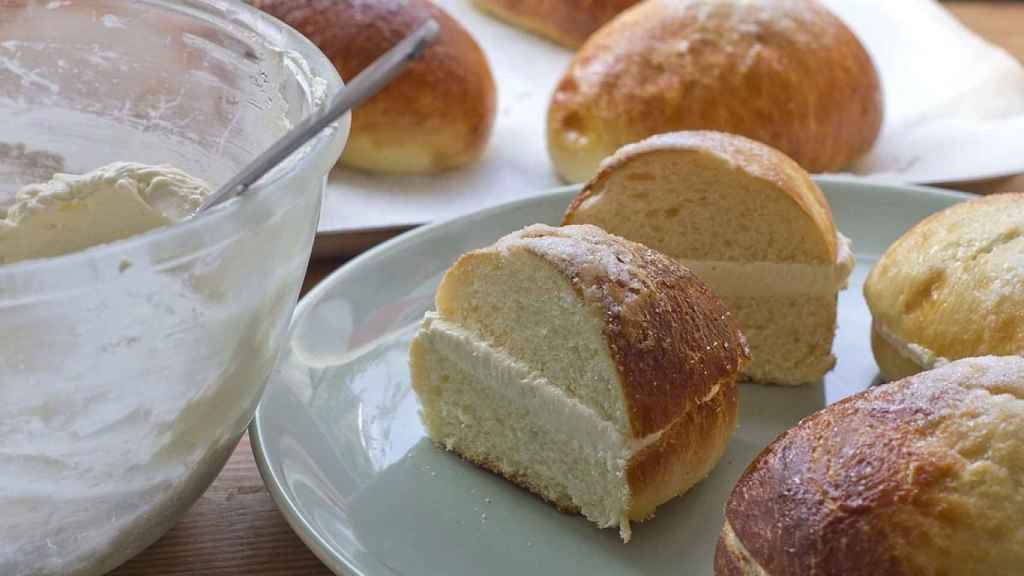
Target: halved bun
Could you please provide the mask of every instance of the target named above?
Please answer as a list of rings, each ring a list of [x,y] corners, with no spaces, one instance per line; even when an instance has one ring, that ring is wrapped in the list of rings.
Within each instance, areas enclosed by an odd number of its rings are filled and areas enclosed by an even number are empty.
[[[817,382],[835,363],[831,350],[836,321],[837,293],[845,284],[854,262],[846,240],[837,233],[827,200],[805,171],[780,151],[740,136],[711,132],[681,132],[658,135],[622,148],[602,164],[601,170],[576,197],[562,218],[565,224],[592,224],[665,253],[693,271],[720,297],[733,312],[750,345],[754,359],[744,370],[745,377],[756,381],[790,385]]]
[[[629,539],[629,522],[649,518],[659,504],[685,491],[708,474],[720,458],[734,427],[736,412],[736,376],[749,355],[744,341],[721,302],[691,273],[663,255],[590,226],[549,227],[534,226],[503,238],[496,245],[466,254],[445,274],[437,293],[437,313],[429,313],[411,348],[412,385],[419,396],[428,433],[436,442],[538,494],[563,510],[578,511],[602,527],[619,526],[624,538]]]

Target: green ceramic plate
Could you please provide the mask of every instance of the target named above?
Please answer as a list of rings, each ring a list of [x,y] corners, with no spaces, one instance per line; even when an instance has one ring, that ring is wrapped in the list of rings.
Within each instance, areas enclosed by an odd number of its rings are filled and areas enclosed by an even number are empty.
[[[597,575],[711,575],[714,548],[722,522],[722,507],[732,485],[752,458],[781,432],[823,406],[872,385],[878,373],[869,348],[869,315],[860,291],[865,275],[880,253],[907,228],[929,214],[967,198],[960,194],[924,188],[895,188],[833,178],[818,180],[831,203],[839,229],[853,240],[858,263],[848,289],[841,294],[835,368],[819,385],[794,389],[741,385],[739,426],[720,465],[712,475],[687,494],[661,507],[655,519],[635,526],[633,542],[623,545],[615,530],[600,530],[578,517],[561,514],[532,495],[433,446],[423,434],[407,369],[407,345],[418,321],[432,305],[433,292],[442,274],[461,253],[494,242],[499,236],[536,222],[557,224],[575,189],[563,189],[409,232],[357,258],[322,283],[299,304],[291,329],[290,339],[251,427],[254,451],[265,482],[290,524],[307,545],[336,573],[366,576],[576,574]]]

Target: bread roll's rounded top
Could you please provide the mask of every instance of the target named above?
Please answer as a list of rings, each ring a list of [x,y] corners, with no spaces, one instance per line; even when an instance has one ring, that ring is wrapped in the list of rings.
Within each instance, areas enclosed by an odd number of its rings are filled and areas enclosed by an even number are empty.
[[[569,224],[587,220],[586,212],[599,202],[616,203],[612,212],[648,212],[653,181],[661,179],[656,194],[678,197],[678,205],[674,218],[686,218],[684,211],[698,207],[687,197],[706,193],[699,182],[710,178],[715,184],[712,194],[740,196],[734,202],[754,205],[758,200],[752,194],[770,194],[782,198],[800,214],[811,231],[799,246],[776,258],[766,254],[759,256],[763,260],[794,260],[828,264],[836,264],[839,248],[831,209],[823,194],[805,171],[788,156],[769,146],[742,136],[710,131],[684,131],[656,135],[623,147],[603,162],[596,176],[588,182],[566,211],[563,222]],[[760,218],[774,227],[794,229],[802,224],[792,218],[775,223],[779,215],[763,213]],[[748,230],[748,236],[755,236],[760,222],[744,222],[737,225]],[[636,195],[630,182],[643,184],[645,192],[642,200],[632,200]],[[767,238],[752,238],[753,242],[768,251]],[[734,235],[730,230],[718,230],[721,237]],[[738,245],[743,239],[733,236],[729,241]],[[648,218],[652,223],[661,214],[653,214]],[[718,255],[710,255],[716,259],[728,259]],[[685,230],[678,229],[676,233],[685,234]],[[636,166],[636,173],[629,173]]]
[[[636,4],[638,0],[474,0],[480,8],[508,22],[544,36],[570,48],[577,48],[595,31],[622,11]]]
[[[432,16],[441,28],[433,42],[393,81],[376,95],[353,111],[351,133],[340,163],[356,168],[387,172],[433,172],[473,162],[483,153],[493,124],[496,106],[495,84],[486,57],[477,43],[460,24],[429,0],[336,0],[328,2],[281,0],[252,0],[255,6],[291,25],[317,45],[333,63],[345,81],[349,80]]]
[[[492,246],[464,254],[445,275],[437,291],[437,311],[445,318],[465,317],[462,309],[476,306],[462,298],[462,287],[473,282],[472,277],[486,269],[478,261],[524,251],[537,258],[538,263],[557,269],[593,316],[599,319],[620,380],[630,433],[638,439],[659,431],[706,398],[723,382],[731,382],[750,357],[746,342],[725,306],[693,273],[663,254],[588,225],[558,227],[534,225],[504,237]]]
[[[816,0],[649,0],[629,9],[593,34],[577,53],[553,95],[548,114],[548,148],[558,174],[567,181],[584,181],[593,175],[600,160],[623,145],[664,131],[705,129],[741,134],[777,147],[810,172],[836,171],[868,151],[881,129],[882,101],[879,76],[868,54],[851,31]]]
[[[1024,194],[1005,194],[991,196],[955,205],[931,216],[914,226],[886,250],[867,278],[863,291],[876,328],[891,339],[910,344],[925,355],[947,360],[991,354],[1002,355],[1024,353]]]
[[[716,575],[767,574],[773,576],[856,576],[944,574],[1018,574],[1024,565],[1024,441],[1024,357],[986,357],[967,359],[856,395],[818,412],[778,438],[753,461],[736,485],[726,505],[726,523],[716,556]]]

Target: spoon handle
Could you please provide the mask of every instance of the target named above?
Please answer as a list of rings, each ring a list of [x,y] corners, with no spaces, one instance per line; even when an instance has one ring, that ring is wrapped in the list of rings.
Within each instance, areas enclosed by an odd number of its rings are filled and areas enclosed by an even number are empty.
[[[434,38],[438,30],[438,24],[433,19],[429,19],[413,32],[365,68],[338,92],[323,112],[309,117],[290,130],[240,171],[236,176],[205,199],[200,208],[200,212],[240,194],[298,149],[345,113],[374,95],[398,75],[407,63],[416,57]]]

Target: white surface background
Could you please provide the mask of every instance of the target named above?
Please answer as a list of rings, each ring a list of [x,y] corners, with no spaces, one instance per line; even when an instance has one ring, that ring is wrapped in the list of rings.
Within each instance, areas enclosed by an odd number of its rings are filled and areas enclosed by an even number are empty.
[[[824,0],[863,40],[880,70],[886,99],[886,120],[878,144],[852,171],[879,180],[911,182],[953,182],[1024,172],[1024,68],[1013,57],[970,32],[933,0]],[[490,145],[481,161],[470,167],[434,176],[383,176],[336,169],[330,179],[320,226],[321,233],[341,233],[444,219],[537,192],[559,184],[551,168],[545,146],[545,120],[549,97],[572,57],[570,51],[509,26],[478,11],[469,0],[435,0],[472,33],[488,56],[498,87],[498,113]]]

